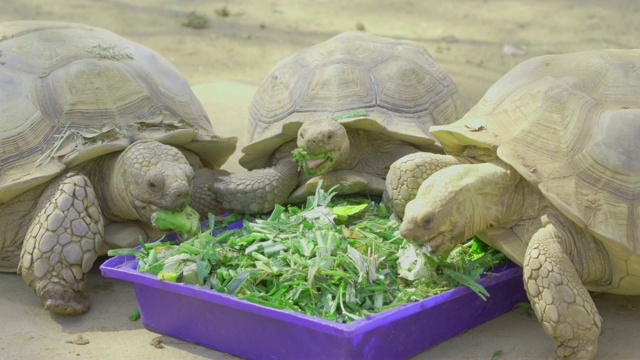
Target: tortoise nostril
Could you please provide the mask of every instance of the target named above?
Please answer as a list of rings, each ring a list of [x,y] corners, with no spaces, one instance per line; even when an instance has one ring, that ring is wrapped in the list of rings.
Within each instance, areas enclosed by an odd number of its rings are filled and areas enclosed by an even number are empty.
[[[172,187],[170,192],[168,194],[167,198],[171,200],[173,208],[184,208],[187,204],[190,194],[190,188],[185,184],[177,184]]]
[[[188,204],[188,196],[181,194],[180,194],[174,199],[173,204],[174,208],[177,209],[184,209]]]

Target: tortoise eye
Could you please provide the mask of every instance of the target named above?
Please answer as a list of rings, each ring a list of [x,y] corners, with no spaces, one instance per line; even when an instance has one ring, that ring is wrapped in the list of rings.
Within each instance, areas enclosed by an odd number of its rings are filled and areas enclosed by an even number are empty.
[[[164,179],[163,174],[161,171],[157,170],[150,170],[146,176],[146,184],[149,189],[153,191],[162,191],[164,187]]]
[[[431,227],[433,221],[433,217],[432,214],[426,214],[420,219],[420,223],[423,228],[427,229]]]

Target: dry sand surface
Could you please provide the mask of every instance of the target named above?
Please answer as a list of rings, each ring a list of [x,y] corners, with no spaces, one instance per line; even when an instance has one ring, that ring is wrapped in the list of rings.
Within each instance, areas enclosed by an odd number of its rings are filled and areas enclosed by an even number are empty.
[[[454,80],[469,104],[474,104],[494,81],[519,62],[538,55],[608,48],[628,49],[636,47],[640,34],[640,3],[634,0],[584,1],[504,1],[454,0],[376,1],[292,0],[180,1],[140,0],[134,1],[90,0],[0,0],[0,21],[36,19],[79,22],[107,29],[154,49],[166,57],[184,74],[204,104],[218,133],[243,138],[247,106],[256,87],[280,58],[325,40],[343,31],[362,29],[374,34],[412,40],[424,45]],[[139,322],[130,322],[126,317],[136,306],[131,284],[100,277],[97,266],[89,277],[89,291],[93,299],[93,309],[85,315],[70,318],[52,315],[42,309],[32,290],[15,274],[0,274],[0,359],[231,359],[228,355],[145,330]],[[418,355],[416,359],[545,359],[554,349],[535,319],[522,310],[513,311]],[[598,359],[639,359],[640,297],[601,295],[595,299],[604,320]],[[193,10],[209,20],[209,28],[195,30],[182,25]],[[231,170],[239,169],[235,155],[226,167]]]

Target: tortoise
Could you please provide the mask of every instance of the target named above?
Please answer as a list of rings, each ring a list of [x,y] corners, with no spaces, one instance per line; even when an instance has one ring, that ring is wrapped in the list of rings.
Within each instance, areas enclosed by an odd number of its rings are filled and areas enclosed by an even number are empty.
[[[30,21],[0,23],[0,228],[0,272],[18,272],[33,289],[46,309],[59,314],[79,314],[88,310],[90,302],[84,291],[87,273],[98,256],[113,246],[138,244],[138,235],[152,230],[152,218],[157,210],[179,211],[189,204],[194,168],[203,167],[217,170],[235,149],[236,139],[216,136],[207,116],[186,81],[170,63],[155,52],[106,30],[74,23]],[[136,234],[130,239],[116,239],[122,226]]]
[[[384,179],[391,163],[404,155],[419,151],[443,152],[428,131],[431,125],[446,124],[458,119],[467,111],[467,107],[452,80],[423,47],[412,41],[391,39],[360,32],[346,32],[280,60],[257,89],[249,108],[248,140],[238,163],[250,171],[223,176],[212,181],[211,198],[216,198],[218,207],[238,212],[257,213],[269,211],[277,203],[304,201],[308,195],[313,194],[321,178],[326,189],[341,183],[337,191],[342,194],[360,193],[380,196],[384,190]],[[293,150],[303,155],[297,164],[292,155]],[[209,209],[200,209],[201,214]]]
[[[419,187],[416,197],[407,203],[400,233],[412,242],[428,245],[433,256],[446,254],[458,244],[474,235],[500,251],[523,268],[524,285],[533,309],[547,334],[555,341],[557,358],[588,359],[595,357],[602,319],[588,291],[640,296],[640,122],[640,50],[604,50],[537,57],[521,63],[492,85],[480,102],[458,121],[449,125],[432,127],[431,133],[441,142],[450,159],[437,159],[423,168],[438,168],[444,161],[453,164],[430,175]]]

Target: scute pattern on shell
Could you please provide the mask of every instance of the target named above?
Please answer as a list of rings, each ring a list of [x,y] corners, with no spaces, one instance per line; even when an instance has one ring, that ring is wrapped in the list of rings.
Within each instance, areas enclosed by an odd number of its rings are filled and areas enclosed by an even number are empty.
[[[298,129],[304,121],[319,118],[329,118],[362,108],[367,114],[358,118],[338,120],[345,125],[387,133],[393,137],[411,142],[426,150],[433,146],[434,141],[428,130],[431,125],[449,123],[460,118],[468,110],[452,80],[432,58],[424,48],[413,42],[380,37],[360,32],[346,32],[281,60],[259,87],[250,105],[247,145],[243,150],[245,154],[239,162],[248,169],[261,168],[271,152],[284,143],[295,138]]]
[[[450,154],[459,155],[474,147],[497,149],[497,155],[513,167],[525,178],[538,186],[544,195],[573,221],[585,227],[619,257],[624,258],[629,253],[640,255],[640,89],[640,50],[611,50],[542,57],[529,60],[516,67],[490,88],[484,98],[460,121],[454,124],[434,127],[432,132]]]
[[[168,61],[153,51],[105,30],[78,24],[54,22],[17,21],[0,23],[0,205],[23,192],[50,180],[66,168],[107,153],[121,150],[136,140],[153,139],[172,145],[180,145],[201,155],[204,165],[213,168],[219,167],[235,149],[235,138],[221,138],[215,134],[206,114],[184,78]],[[62,139],[59,152],[45,156],[50,160],[37,167],[33,165]]]

